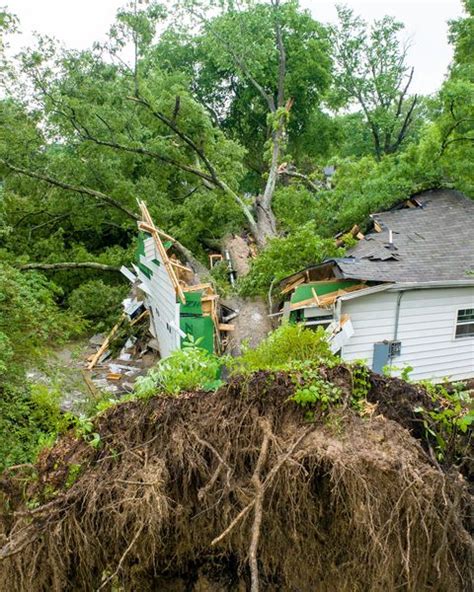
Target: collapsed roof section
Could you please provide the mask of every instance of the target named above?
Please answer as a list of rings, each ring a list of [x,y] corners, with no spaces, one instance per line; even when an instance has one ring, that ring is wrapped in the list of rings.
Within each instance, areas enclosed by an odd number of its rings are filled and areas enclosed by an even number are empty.
[[[388,211],[371,215],[374,231],[361,237],[358,243],[347,252],[345,257],[328,261],[308,268],[283,280],[282,288],[304,277],[308,281],[319,281],[333,278],[369,282],[423,282],[467,279],[474,268],[474,201],[453,190],[434,190],[424,192],[399,204]]]
[[[233,330],[233,326],[223,322],[232,316],[232,311],[225,309],[228,316],[224,319],[224,310],[211,284],[193,284],[194,275],[191,269],[183,265],[167,251],[173,243],[166,240],[171,238],[156,227],[144,202],[139,202],[142,219],[138,222],[139,232],[136,262],[133,266],[135,274],[126,268],[122,268],[122,272],[137,288],[143,295],[143,301],[150,314],[150,331],[157,341],[161,357],[165,358],[178,349],[186,338],[192,338],[193,342],[210,352],[221,353],[228,332]]]

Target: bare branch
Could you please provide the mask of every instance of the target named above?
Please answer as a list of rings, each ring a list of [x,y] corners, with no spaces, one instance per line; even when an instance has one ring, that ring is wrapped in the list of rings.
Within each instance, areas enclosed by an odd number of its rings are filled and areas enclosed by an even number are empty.
[[[68,270],[87,269],[110,272],[121,272],[119,267],[93,262],[60,262],[58,263],[31,263],[19,266],[19,269],[23,271],[35,270],[54,271]]]

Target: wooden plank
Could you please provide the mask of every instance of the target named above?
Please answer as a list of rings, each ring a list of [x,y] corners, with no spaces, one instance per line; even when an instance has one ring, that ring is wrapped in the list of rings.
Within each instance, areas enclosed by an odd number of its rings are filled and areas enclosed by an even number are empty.
[[[367,288],[366,284],[356,284],[358,285],[351,286],[345,289],[338,290],[327,294],[321,297],[316,296],[317,300],[314,297],[314,292],[312,298],[292,304],[289,310],[296,310],[312,306],[326,307],[327,306],[333,304],[338,297],[346,293],[363,289]]]
[[[318,304],[315,300],[314,298],[311,298],[306,300],[291,304],[290,307],[290,311],[296,310],[304,308],[311,306],[318,306]]]
[[[122,374],[116,373],[111,372],[106,375],[106,379],[108,380],[115,381],[120,381],[123,376]]]
[[[154,232],[156,232],[164,238],[174,243],[177,241],[170,235],[166,233],[160,229],[151,224],[141,221],[140,221],[138,225],[139,225],[139,229],[143,230],[148,233],[151,234]]]
[[[313,297],[317,304],[319,304],[319,299],[317,294],[314,288],[314,286],[311,290],[311,291],[313,295]]]
[[[119,321],[112,329],[88,365],[87,368],[89,371],[93,369],[101,357],[105,352],[109,346],[111,340],[121,326],[125,319],[125,313]]]
[[[232,324],[219,323],[218,327],[220,331],[227,332],[231,332],[235,330],[235,326],[236,325]]]
[[[209,283],[205,284],[199,284],[187,286],[184,289],[185,292],[189,292],[202,290],[203,291],[208,289],[213,290],[212,285]]]
[[[191,268],[184,266],[181,264],[171,259],[170,260],[171,265],[172,265],[178,269],[191,273],[193,273],[193,271]]]
[[[132,320],[130,324],[133,325],[137,324],[139,322],[149,314],[149,312],[150,311],[146,310],[140,314],[137,318]]]
[[[297,280],[291,283],[286,286],[281,290],[281,294],[286,294],[290,292],[300,285],[306,282],[305,277],[302,277]]]

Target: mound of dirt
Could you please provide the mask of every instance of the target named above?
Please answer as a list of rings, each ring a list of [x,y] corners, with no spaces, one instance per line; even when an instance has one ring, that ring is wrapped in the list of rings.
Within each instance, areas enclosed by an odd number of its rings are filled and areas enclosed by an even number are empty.
[[[418,402],[410,400],[410,384],[371,376],[370,400],[380,406],[369,417],[360,417],[348,408],[321,414],[309,424],[301,407],[288,400],[295,388],[287,375],[261,372],[249,378],[236,379],[216,393],[192,393],[175,398],[163,398],[123,403],[99,415],[93,428],[100,433],[102,446],[97,450],[68,434],[51,450],[43,455],[36,466],[37,476],[27,487],[27,503],[13,493],[14,485],[25,487],[19,476],[8,477],[1,519],[0,591],[39,592],[107,590],[177,592],[285,591],[354,592],[406,591],[461,592],[472,588],[472,546],[465,521],[471,503],[464,478],[456,470],[442,471],[422,447],[414,405],[430,403],[426,392],[417,390]],[[350,395],[352,378],[346,368],[326,369],[326,376]]]

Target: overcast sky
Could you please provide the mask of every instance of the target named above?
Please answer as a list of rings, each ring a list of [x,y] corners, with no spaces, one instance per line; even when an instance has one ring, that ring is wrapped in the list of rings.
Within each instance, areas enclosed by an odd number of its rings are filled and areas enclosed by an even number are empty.
[[[343,3],[353,8],[357,14],[369,21],[387,14],[394,16],[406,24],[404,35],[411,43],[408,62],[415,67],[415,76],[412,88],[414,92],[428,94],[438,89],[446,73],[451,57],[451,50],[447,40],[447,21],[462,14],[461,0],[346,0]],[[125,4],[126,0],[3,0],[0,4],[4,4],[19,17],[23,34],[21,39],[15,39],[14,46],[19,47],[31,44],[33,30],[56,37],[68,47],[75,48],[86,48],[95,41],[103,38],[113,20],[117,8]],[[340,1],[328,0],[300,0],[303,6],[310,9],[315,17],[322,22],[334,22],[336,17],[335,5]]]

